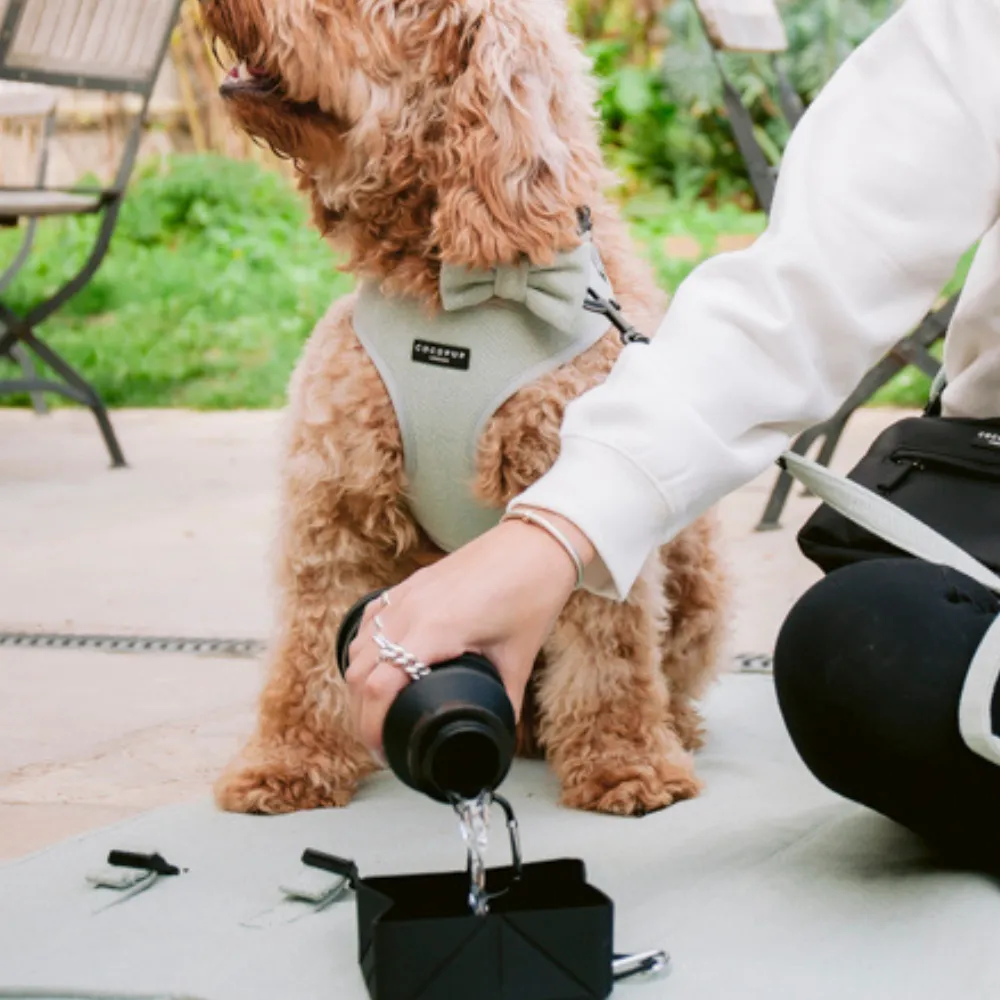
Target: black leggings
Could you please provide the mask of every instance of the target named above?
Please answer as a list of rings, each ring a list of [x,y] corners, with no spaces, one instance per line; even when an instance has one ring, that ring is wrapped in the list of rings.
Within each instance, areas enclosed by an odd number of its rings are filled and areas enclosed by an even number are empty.
[[[958,729],[958,707],[967,669],[983,635],[1000,610],[1000,600],[988,590],[960,573],[911,559],[887,559],[853,565],[826,576],[799,601],[784,624],[775,652],[775,677],[780,706],[795,747],[813,774],[833,791],[886,815],[920,835],[951,862],[1000,870],[1000,769],[968,750]],[[994,695],[992,706],[993,731],[1000,733],[1000,696]]]

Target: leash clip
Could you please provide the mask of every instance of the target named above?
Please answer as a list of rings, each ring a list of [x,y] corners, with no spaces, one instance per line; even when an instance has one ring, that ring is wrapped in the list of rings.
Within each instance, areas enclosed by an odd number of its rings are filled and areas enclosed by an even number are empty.
[[[649,344],[651,340],[629,323],[622,312],[620,304],[615,299],[606,299],[601,296],[592,288],[588,288],[584,306],[587,311],[605,316],[618,331],[623,344],[627,346],[638,343]]]

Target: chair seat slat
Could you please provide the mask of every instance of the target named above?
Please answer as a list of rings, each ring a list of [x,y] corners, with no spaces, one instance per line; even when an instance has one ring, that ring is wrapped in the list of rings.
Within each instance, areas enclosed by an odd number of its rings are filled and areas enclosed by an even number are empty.
[[[27,0],[21,4],[22,12],[0,70],[0,77],[18,77],[17,70],[24,70],[26,79],[48,79],[65,76],[72,85],[73,78],[122,82],[133,86],[146,83],[160,57],[165,34],[176,13],[177,0]],[[0,0],[0,20],[12,1]]]
[[[82,51],[93,23],[96,10],[99,0],[80,0],[77,13],[68,42],[68,52],[78,52]]]
[[[78,214],[95,210],[101,203],[100,196],[65,192],[49,191],[44,189],[34,190],[7,190],[0,188],[0,217],[38,217],[58,215]]]
[[[112,30],[105,35],[99,58],[103,64],[102,69],[115,67],[131,69],[127,64],[127,56],[130,35],[136,23],[136,15],[149,16],[149,3],[144,3],[141,7],[126,0],[109,0],[114,4],[111,24]]]
[[[53,19],[52,34],[49,42],[48,49],[53,58],[60,59],[70,58],[73,54],[69,48],[73,27],[79,14],[80,0],[74,0],[63,3]]]

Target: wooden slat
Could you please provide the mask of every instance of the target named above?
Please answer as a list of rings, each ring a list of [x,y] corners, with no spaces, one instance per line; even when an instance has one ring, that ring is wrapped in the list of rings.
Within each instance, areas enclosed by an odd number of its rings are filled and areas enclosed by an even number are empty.
[[[773,53],[787,51],[788,39],[781,17],[774,0],[695,0],[712,44],[718,49],[725,51],[760,52]]]
[[[28,0],[12,41],[6,60],[6,66],[46,73],[139,82],[146,80],[154,68],[169,20],[173,13],[173,0]],[[0,0],[4,7],[10,0]]]

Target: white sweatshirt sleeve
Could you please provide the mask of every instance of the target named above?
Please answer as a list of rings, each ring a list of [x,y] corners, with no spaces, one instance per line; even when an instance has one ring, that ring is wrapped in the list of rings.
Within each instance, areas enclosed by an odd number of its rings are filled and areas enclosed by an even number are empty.
[[[629,346],[605,383],[568,407],[559,459],[550,472],[513,502],[563,514],[590,538],[601,557],[588,576],[588,589],[621,599],[627,595],[648,556],[725,495],[767,469],[797,432],[832,415],[871,365],[920,321],[950,277],[959,259],[993,224],[1000,209],[1000,0],[910,0],[842,66],[804,117],[786,153],[768,231],[748,250],[712,258],[684,282],[652,344]]]

